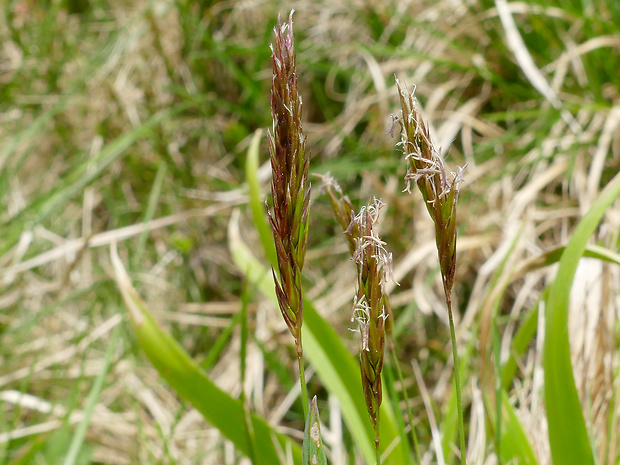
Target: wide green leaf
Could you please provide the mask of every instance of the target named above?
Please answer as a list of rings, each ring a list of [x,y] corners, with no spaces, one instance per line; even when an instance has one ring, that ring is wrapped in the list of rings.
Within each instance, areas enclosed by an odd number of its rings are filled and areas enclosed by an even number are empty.
[[[575,384],[570,357],[568,326],[569,294],[579,261],[585,251],[587,242],[601,220],[606,210],[620,194],[620,173],[611,181],[592,205],[589,212],[580,221],[562,255],[556,277],[550,288],[546,304],[544,362],[545,388],[545,400],[549,430],[549,437],[552,456],[555,465],[594,465],[595,461]]]
[[[248,456],[251,452],[251,446],[248,442],[245,412],[243,404],[217,387],[206,374],[168,332],[164,331],[152,316],[146,305],[133,287],[113,244],[111,255],[116,281],[126,306],[140,346],[160,374],[177,393],[181,397],[190,403],[242,453]],[[285,450],[290,447],[296,463],[301,462],[301,450],[299,446],[277,432],[263,419],[251,413],[251,421],[255,442],[261,446],[253,451],[258,464],[267,465],[281,463],[277,449]]]

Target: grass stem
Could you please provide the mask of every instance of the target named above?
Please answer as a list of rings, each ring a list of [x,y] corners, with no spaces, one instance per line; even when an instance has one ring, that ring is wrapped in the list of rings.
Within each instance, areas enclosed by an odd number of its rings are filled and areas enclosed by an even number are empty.
[[[299,349],[298,347],[297,355],[299,370],[299,376],[301,388],[301,394],[303,410],[304,419],[308,418],[309,406],[305,375],[305,371],[303,359],[303,352],[301,348],[301,340]]]
[[[380,424],[380,410],[381,409],[377,408],[376,413],[376,422],[374,426],[375,432],[375,443],[376,461],[376,465],[381,465],[381,461],[380,440],[379,426]]]
[[[460,452],[460,459],[461,465],[466,465],[466,453],[465,444],[464,425],[462,401],[462,397],[460,375],[459,364],[456,341],[456,337],[454,325],[451,301],[450,297],[447,294],[446,300],[448,311],[452,349],[454,364],[454,373],[457,402],[457,409],[459,428]]]

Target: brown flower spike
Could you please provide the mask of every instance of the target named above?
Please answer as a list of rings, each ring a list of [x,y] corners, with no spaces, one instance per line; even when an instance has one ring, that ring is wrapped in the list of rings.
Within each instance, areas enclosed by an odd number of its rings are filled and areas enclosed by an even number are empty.
[[[302,130],[302,102],[298,89],[293,35],[292,12],[287,23],[282,24],[279,18],[275,30],[275,44],[271,47],[273,72],[271,103],[273,126],[268,135],[272,174],[271,188],[273,200],[273,212],[269,212],[269,219],[276,247],[279,275],[279,280],[274,270],[275,287],[280,309],[297,346],[298,357],[301,357],[301,330],[303,313],[301,275],[307,247],[310,188],[308,180],[309,156],[306,151],[306,139]]]
[[[357,321],[362,343],[359,357],[362,377],[362,384],[368,412],[376,431],[375,441],[377,448],[379,443],[378,426],[379,408],[382,401],[382,386],[381,377],[385,348],[385,325],[389,314],[385,304],[384,286],[391,269],[391,254],[387,253],[384,243],[375,232],[380,209],[384,206],[380,200],[374,199],[373,203],[363,208],[352,220],[346,232],[354,239],[356,246],[352,259],[356,263],[358,272],[358,283],[353,305],[353,320]]]
[[[385,249],[386,243],[379,238],[376,229],[380,209],[385,205],[378,198],[363,208],[355,215],[351,201],[343,192],[335,180],[328,174],[322,176],[323,186],[328,195],[337,220],[342,226],[348,242],[352,261],[356,263],[358,275],[357,289],[353,304],[353,321],[357,321],[358,325],[357,331],[361,334],[361,348],[359,356],[364,396],[370,419],[375,429],[375,444],[377,451],[379,446],[379,410],[382,400],[382,389],[381,374],[384,359],[386,332],[391,327],[389,301],[385,292],[385,284],[388,279],[394,280],[392,273],[392,255]]]
[[[400,97],[402,109],[402,117],[394,120],[401,123],[401,145],[406,158],[409,163],[409,169],[405,177],[407,183],[405,191],[410,192],[410,185],[412,181],[416,183],[424,199],[428,211],[435,225],[436,242],[448,314],[453,355],[459,429],[460,453],[461,464],[466,465],[466,454],[464,434],[464,425],[459,367],[451,296],[456,265],[456,206],[458,195],[458,185],[462,180],[462,174],[466,165],[448,178],[441,156],[432,143],[429,130],[420,113],[414,93],[402,89],[398,80],[396,82]]]
[[[409,163],[409,169],[405,177],[407,183],[405,191],[410,192],[410,185],[412,181],[417,184],[426,204],[429,213],[435,225],[436,240],[445,296],[449,300],[453,284],[456,265],[456,206],[458,195],[458,186],[462,179],[462,173],[467,164],[456,173],[451,173],[452,179],[448,179],[442,158],[432,143],[429,130],[420,113],[414,93],[403,90],[397,80],[403,115],[400,121],[402,127],[400,144]]]

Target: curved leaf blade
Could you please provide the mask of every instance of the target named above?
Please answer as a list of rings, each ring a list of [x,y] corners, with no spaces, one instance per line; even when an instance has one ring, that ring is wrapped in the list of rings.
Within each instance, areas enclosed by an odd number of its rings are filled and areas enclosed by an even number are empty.
[[[248,184],[250,197],[250,206],[254,225],[259,235],[260,240],[268,260],[272,266],[277,268],[277,260],[275,247],[270,227],[267,220],[265,205],[265,200],[261,193],[258,175],[259,163],[259,153],[260,141],[262,134],[262,130],[258,129],[254,134],[248,149],[245,168],[246,168],[246,180]]]
[[[251,452],[246,431],[246,413],[242,404],[215,385],[206,374],[168,332],[164,331],[152,316],[146,305],[133,287],[113,243],[111,250],[111,256],[117,284],[126,306],[140,346],[156,369],[180,397],[188,401],[242,453],[247,456]],[[275,442],[279,443],[281,450],[291,449],[296,464],[301,461],[301,450],[299,446],[277,432],[263,419],[251,413],[251,420],[256,443],[261,445],[254,452],[257,462],[264,465],[281,463]]]
[[[620,194],[620,174],[617,174],[601,193],[592,205],[590,210],[580,221],[562,255],[556,277],[550,288],[546,307],[544,361],[545,389],[545,399],[549,429],[549,437],[553,461],[557,465],[596,465],[574,379],[570,357],[568,326],[569,290],[572,285],[578,263],[585,251],[587,242],[601,220],[606,210]]]

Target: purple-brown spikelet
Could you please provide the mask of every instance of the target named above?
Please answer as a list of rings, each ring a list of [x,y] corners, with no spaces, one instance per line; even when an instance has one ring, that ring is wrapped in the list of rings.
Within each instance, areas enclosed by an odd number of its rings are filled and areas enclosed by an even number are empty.
[[[296,342],[298,353],[301,353],[301,331],[303,312],[301,277],[307,247],[308,231],[308,216],[310,196],[310,185],[308,180],[309,156],[306,151],[306,139],[302,130],[302,99],[298,92],[296,64],[293,35],[292,12],[287,23],[282,24],[279,18],[275,30],[275,44],[271,47],[273,72],[271,103],[273,126],[268,135],[272,174],[271,188],[273,200],[273,211],[269,213],[269,219],[276,247],[279,275],[274,271],[274,277],[280,310]]]
[[[451,173],[451,180],[447,176],[442,157],[435,148],[431,139],[429,129],[420,113],[414,93],[402,88],[397,80],[402,109],[402,119],[398,119],[402,127],[400,144],[409,164],[409,169],[405,177],[406,183],[406,191],[410,192],[410,182],[415,182],[418,186],[430,215],[435,225],[436,239],[444,290],[447,299],[449,300],[453,284],[456,264],[456,206],[458,195],[458,186],[462,179],[462,173],[466,165],[456,173]]]

